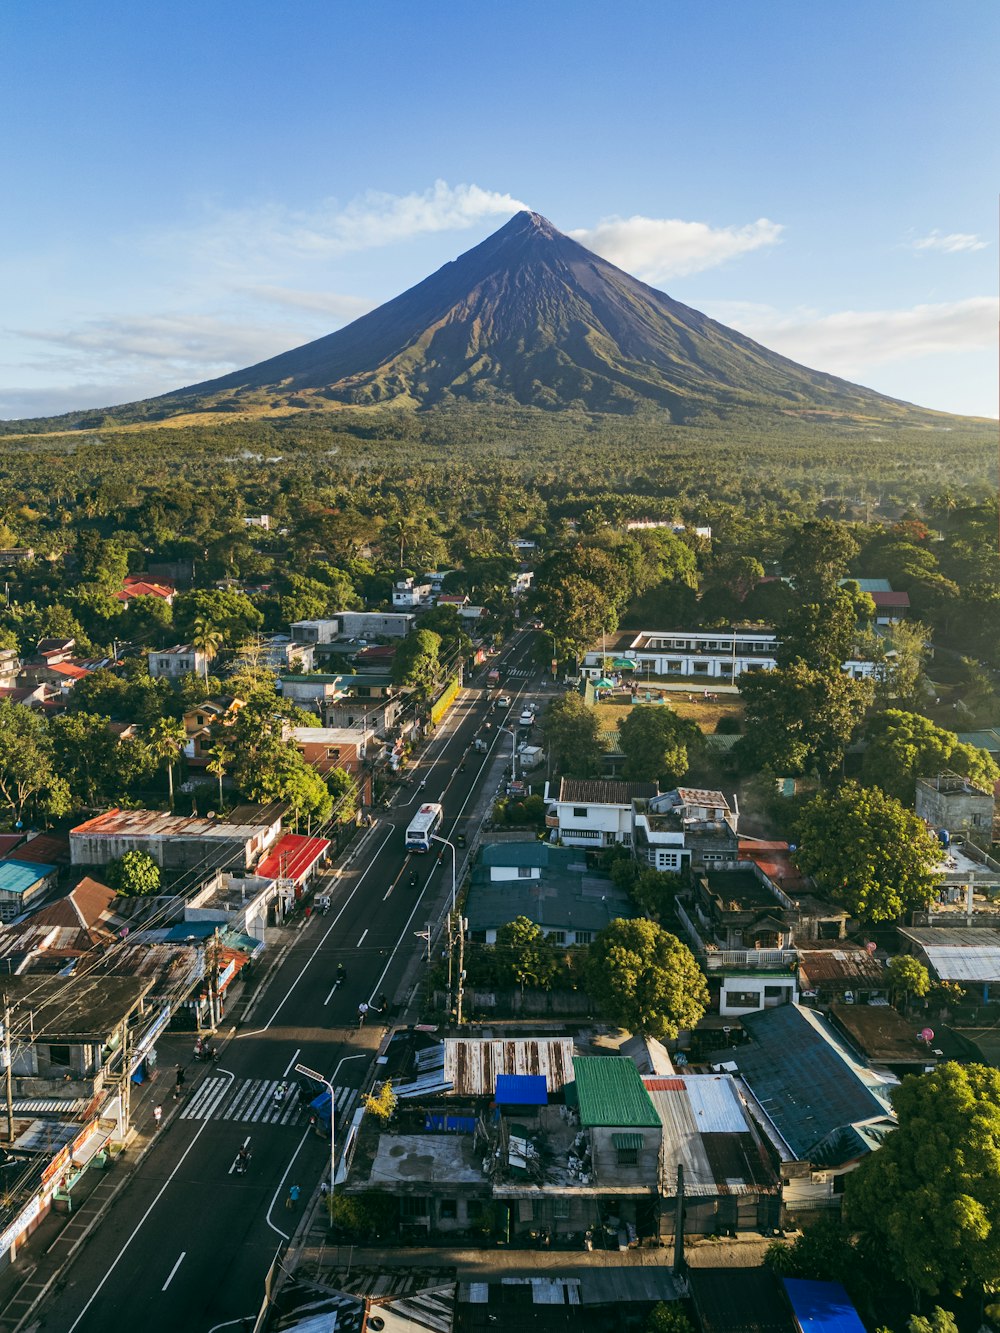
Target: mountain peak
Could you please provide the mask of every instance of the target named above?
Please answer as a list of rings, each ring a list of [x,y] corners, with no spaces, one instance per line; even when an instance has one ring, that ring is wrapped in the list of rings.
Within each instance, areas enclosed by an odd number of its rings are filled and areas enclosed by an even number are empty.
[[[898,418],[915,410],[870,391],[794,363],[627,274],[561,232],[542,214],[522,209],[492,235],[405,292],[338,331],[249,368],[154,400],[143,409],[161,417],[189,411],[322,409],[333,404],[374,405],[384,403],[423,408],[465,401],[624,414],[653,405],[666,421],[687,422],[707,413],[758,411],[851,418]]]

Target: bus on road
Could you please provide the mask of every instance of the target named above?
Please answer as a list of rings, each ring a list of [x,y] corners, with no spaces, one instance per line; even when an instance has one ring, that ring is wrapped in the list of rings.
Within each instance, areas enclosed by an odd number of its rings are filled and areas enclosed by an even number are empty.
[[[406,830],[405,843],[407,851],[428,852],[431,848],[431,838],[437,831],[443,820],[443,809],[439,803],[428,802],[420,806]]]

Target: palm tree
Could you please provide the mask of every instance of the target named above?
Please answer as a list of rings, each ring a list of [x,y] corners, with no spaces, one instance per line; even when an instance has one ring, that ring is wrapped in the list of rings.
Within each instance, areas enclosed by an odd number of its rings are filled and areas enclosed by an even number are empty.
[[[223,779],[229,765],[235,757],[235,751],[221,739],[216,739],[211,750],[211,757],[206,766],[207,770],[218,777],[219,789],[219,813],[223,811]]]
[[[186,732],[179,722],[166,718],[160,718],[147,730],[146,745],[151,755],[159,762],[166,762],[167,768],[170,811],[174,811],[174,797],[173,770],[186,739]]]
[[[192,647],[197,651],[203,653],[205,657],[205,669],[204,673],[206,684],[208,679],[208,670],[210,662],[217,656],[218,652],[224,641],[224,635],[203,616],[197,616],[193,622],[191,641]]]

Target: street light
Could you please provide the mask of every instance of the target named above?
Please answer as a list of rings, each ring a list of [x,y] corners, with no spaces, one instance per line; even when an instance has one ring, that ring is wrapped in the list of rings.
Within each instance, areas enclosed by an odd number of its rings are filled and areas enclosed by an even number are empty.
[[[451,911],[453,915],[456,908],[457,851],[453,843],[449,840],[441,836],[432,834],[430,839],[448,847],[451,852],[452,884],[451,897]]]
[[[335,1188],[335,1092],[332,1082],[316,1071],[298,1062],[294,1067],[296,1072],[304,1076],[322,1084],[328,1089],[330,1097],[330,1194],[332,1199]]]

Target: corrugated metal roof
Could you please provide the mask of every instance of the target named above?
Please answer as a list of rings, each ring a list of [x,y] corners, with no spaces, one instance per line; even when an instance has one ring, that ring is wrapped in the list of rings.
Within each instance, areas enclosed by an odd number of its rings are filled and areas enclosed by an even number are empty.
[[[941,981],[1000,983],[1000,947],[985,948],[951,948],[925,947],[924,952],[929,963]]]
[[[559,802],[580,802],[586,804],[599,804],[628,807],[633,799],[650,798],[658,794],[658,788],[655,783],[589,779],[572,779],[562,778],[558,798]]]
[[[644,1142],[642,1134],[632,1132],[625,1132],[612,1134],[612,1146],[617,1149],[632,1150],[642,1150]]]
[[[707,1075],[688,1076],[685,1080],[687,1095],[701,1133],[741,1133],[746,1131],[747,1126],[741,1102],[731,1076]]]
[[[13,858],[0,861],[0,891],[19,895],[26,892],[39,882],[56,873],[56,866],[40,863],[34,863]]]
[[[452,1085],[456,1095],[493,1097],[498,1077],[503,1074],[544,1076],[548,1093],[557,1092],[574,1079],[573,1056],[573,1042],[571,1038],[541,1038],[512,1040],[450,1038],[445,1040],[443,1080]]]
[[[581,1123],[586,1126],[625,1127],[660,1127],[660,1119],[634,1063],[623,1057],[574,1057],[573,1064]]]

